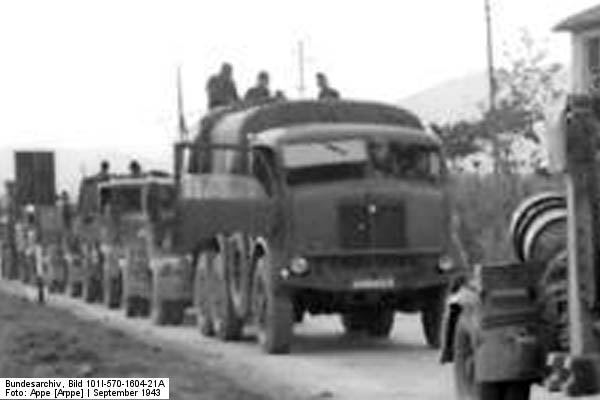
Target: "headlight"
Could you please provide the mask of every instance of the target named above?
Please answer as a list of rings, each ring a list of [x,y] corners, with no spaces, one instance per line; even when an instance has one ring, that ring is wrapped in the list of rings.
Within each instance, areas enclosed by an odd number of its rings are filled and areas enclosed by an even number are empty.
[[[441,272],[447,272],[455,268],[454,260],[449,256],[445,255],[441,257],[440,258],[438,262],[438,267]]]
[[[290,267],[290,271],[295,275],[304,275],[308,273],[309,271],[309,264],[307,260],[305,258],[301,257],[295,257],[291,260]]]

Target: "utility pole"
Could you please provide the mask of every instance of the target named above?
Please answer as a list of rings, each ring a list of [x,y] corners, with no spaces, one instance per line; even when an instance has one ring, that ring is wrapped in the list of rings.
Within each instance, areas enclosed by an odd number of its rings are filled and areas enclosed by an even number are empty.
[[[299,76],[298,93],[300,98],[304,98],[305,90],[305,62],[304,47],[304,43],[301,39],[298,43],[298,60]]]
[[[177,96],[177,103],[178,125],[179,139],[183,141],[188,140],[188,131],[185,119],[184,112],[183,96],[182,89],[181,67],[182,66],[178,65],[177,70],[177,80],[176,84]]]
[[[489,106],[486,121],[486,126],[487,132],[491,139],[494,166],[493,166],[495,175],[499,172],[500,154],[499,144],[494,124],[496,109],[496,82],[494,72],[494,60],[491,13],[490,0],[484,0],[484,7],[486,26],[486,43],[487,65],[488,84],[489,86],[488,96]]]
[[[494,73],[494,65],[493,42],[492,32],[491,11],[490,4],[489,0],[484,0],[485,4],[486,33],[487,43],[487,64],[489,87],[489,109],[491,113],[495,111],[496,83]]]

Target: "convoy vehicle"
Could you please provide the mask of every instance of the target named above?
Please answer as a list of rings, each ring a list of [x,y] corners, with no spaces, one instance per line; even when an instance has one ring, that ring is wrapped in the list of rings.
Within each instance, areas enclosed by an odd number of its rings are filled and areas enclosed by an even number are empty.
[[[80,184],[76,217],[74,223],[74,237],[69,246],[68,266],[69,270],[69,291],[74,296],[82,296],[85,302],[98,302],[102,301],[103,292],[102,288],[103,274],[103,257],[100,247],[100,233],[101,229],[100,210],[100,200],[98,186],[103,179],[96,176],[83,178]]]
[[[4,276],[12,279],[17,278],[31,283],[42,278],[51,290],[61,290],[66,280],[66,271],[61,259],[62,242],[67,232],[61,212],[61,208],[56,205],[54,162],[54,153],[49,151],[16,151],[15,156],[15,180],[6,183],[6,209],[2,219],[5,223],[4,258]]]
[[[418,118],[406,110],[382,104],[352,101],[279,101],[258,106],[239,106],[217,110],[204,118],[194,140],[177,143],[175,148],[176,182],[178,192],[174,250],[191,256],[195,268],[194,298],[200,330],[206,335],[215,335],[224,340],[239,340],[245,323],[254,326],[264,350],[269,353],[284,353],[290,350],[294,322],[301,321],[304,314],[338,313],[347,332],[363,331],[375,337],[386,337],[392,329],[395,311],[421,312],[426,341],[433,347],[439,345],[439,331],[445,296],[449,282],[463,273],[451,239],[450,208],[444,159],[439,140],[425,131]]]
[[[183,321],[185,307],[191,302],[191,267],[186,259],[164,250],[171,239],[169,235],[174,216],[175,187],[172,176],[159,172],[151,172],[137,176],[114,176],[98,185],[100,200],[101,227],[100,246],[103,257],[103,287],[105,303],[110,307],[119,307],[122,301],[127,316],[146,315],[152,314],[154,321],[158,324],[172,323],[179,324]]]
[[[533,383],[544,383],[550,391],[562,391],[571,396],[600,394],[600,266],[598,257],[600,217],[598,206],[598,164],[600,108],[599,86],[600,44],[600,5],[563,21],[556,29],[572,32],[572,93],[555,127],[548,130],[547,141],[555,169],[565,174],[566,193],[541,193],[526,199],[515,211],[511,223],[511,235],[519,262],[477,267],[471,280],[450,296],[443,331],[442,362],[454,361],[457,395],[458,399],[489,400],[525,400],[530,398],[530,388]]]
[[[81,183],[78,236],[83,243],[83,266],[81,275],[84,298],[88,301],[102,301],[110,308],[124,307],[127,316],[147,316],[151,314],[157,324],[180,324],[183,320],[185,309],[191,301],[191,267],[188,260],[170,251],[170,245],[175,208],[175,190],[173,177],[161,171],[150,171],[146,173],[88,177]]]

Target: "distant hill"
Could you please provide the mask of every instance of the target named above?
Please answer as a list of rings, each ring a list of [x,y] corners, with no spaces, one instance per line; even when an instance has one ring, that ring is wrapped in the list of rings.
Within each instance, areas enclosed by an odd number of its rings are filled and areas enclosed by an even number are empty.
[[[446,81],[417,93],[399,101],[399,105],[407,108],[418,114],[424,120],[430,122],[451,122],[463,119],[474,119],[481,115],[481,109],[485,109],[487,105],[488,82],[485,72],[471,74]]]
[[[488,105],[488,90],[489,84],[486,72],[479,72],[470,74],[443,82],[398,101],[398,104],[411,110],[427,122],[434,122],[441,123],[475,119],[479,118]],[[559,75],[557,83],[567,89],[569,81],[568,68],[564,68]]]
[[[64,189],[68,190],[72,198],[76,197],[79,181],[84,174],[89,175],[98,171],[100,163],[104,159],[109,160],[113,172],[126,171],[129,163],[133,159],[138,160],[144,169],[158,169],[171,170],[171,155],[168,151],[163,155],[149,157],[139,154],[134,154],[112,148],[82,149],[67,149],[63,148],[49,149],[44,148],[44,150],[55,150],[57,185],[57,190],[60,191]],[[4,193],[4,181],[14,178],[14,158],[13,153],[15,149],[5,147],[0,149],[0,193]],[[29,150],[24,147],[17,150]]]

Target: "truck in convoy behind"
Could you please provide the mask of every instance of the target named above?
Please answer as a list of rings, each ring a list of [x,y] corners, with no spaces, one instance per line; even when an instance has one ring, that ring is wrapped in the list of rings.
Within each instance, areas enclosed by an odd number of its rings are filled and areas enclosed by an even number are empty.
[[[199,328],[206,335],[215,335],[224,340],[240,340],[244,324],[254,325],[264,350],[269,353],[284,353],[290,350],[294,322],[300,322],[305,314],[339,313],[346,332],[362,331],[374,337],[386,337],[392,329],[395,312],[421,312],[425,340],[433,347],[437,346],[445,296],[449,282],[463,273],[452,233],[446,169],[439,139],[425,131],[418,118],[406,110],[381,104],[350,101],[284,101],[252,106],[242,106],[216,110],[202,119],[195,139],[175,144],[177,203],[173,247],[175,251],[189,256],[194,266],[194,300]]]
[[[102,301],[110,308],[123,307],[127,316],[147,316],[151,314],[157,324],[178,324],[182,322],[185,309],[191,301],[191,273],[188,259],[172,252],[170,244],[175,207],[175,193],[173,176],[160,171],[135,174],[112,174],[100,177],[88,177],[81,182],[79,212],[77,219],[77,235],[80,241],[82,260],[79,271],[72,271],[72,284],[79,285],[85,301]]]
[[[61,261],[61,248],[68,231],[61,208],[57,204],[55,177],[55,164],[54,153],[50,151],[16,151],[15,156],[15,179],[7,184],[6,227],[6,241],[5,252],[7,263],[5,270],[7,277],[20,279],[29,283],[34,282],[35,278],[44,279],[51,289],[61,289],[66,281],[66,267]]]

